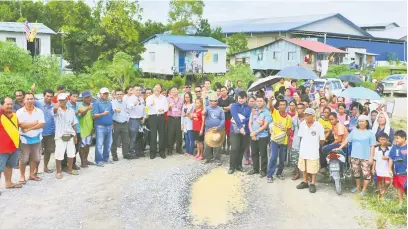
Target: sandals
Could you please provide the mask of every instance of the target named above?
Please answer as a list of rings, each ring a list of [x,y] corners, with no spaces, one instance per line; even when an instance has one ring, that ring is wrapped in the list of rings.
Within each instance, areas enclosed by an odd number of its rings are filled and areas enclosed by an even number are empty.
[[[32,177],[30,177],[29,180],[36,181],[41,181],[42,179],[40,177],[36,176]]]
[[[77,170],[73,170],[71,171],[67,171],[68,174],[73,175],[79,175],[79,172]]]
[[[56,176],[57,179],[62,179],[63,177],[62,173],[57,173]]]
[[[88,161],[85,163],[88,165],[95,165],[95,163]]]
[[[277,175],[277,178],[281,180],[285,180],[285,177],[282,175]]]
[[[273,178],[268,178],[267,181],[267,183],[273,183]]]
[[[23,181],[19,181],[19,184],[24,185],[28,182],[25,180]]]
[[[294,181],[299,179],[299,173],[298,175],[293,175],[292,177],[293,182]]]
[[[53,173],[53,170],[46,168],[48,169],[44,169],[44,172],[47,173]]]
[[[11,186],[7,187],[4,188],[8,189],[12,189],[21,188],[24,186],[21,184],[13,183]]]

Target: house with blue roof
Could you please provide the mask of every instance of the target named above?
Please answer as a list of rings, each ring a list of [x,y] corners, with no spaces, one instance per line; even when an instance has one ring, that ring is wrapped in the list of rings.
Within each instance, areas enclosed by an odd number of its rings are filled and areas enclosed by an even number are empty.
[[[200,73],[207,74],[222,74],[226,72],[227,45],[211,37],[191,36],[174,35],[166,34],[156,34],[142,42],[145,48],[145,51],[142,55],[142,59],[139,63],[139,68],[141,68],[144,73],[148,73],[164,75],[173,75],[178,73],[183,74],[196,74]]]
[[[375,61],[387,61],[388,53],[394,53],[400,61],[407,61],[407,42],[403,35],[399,35],[395,36],[390,33],[369,31],[364,27],[360,27],[342,15],[338,14],[308,15],[301,15],[286,17],[278,17],[240,20],[212,23],[212,26],[221,28],[226,37],[236,33],[244,33],[248,35],[248,49],[260,47],[282,38],[291,39],[312,39],[339,48],[343,48],[352,47],[365,49],[367,53],[373,53],[378,54]],[[385,30],[388,31],[400,31],[397,28]]]

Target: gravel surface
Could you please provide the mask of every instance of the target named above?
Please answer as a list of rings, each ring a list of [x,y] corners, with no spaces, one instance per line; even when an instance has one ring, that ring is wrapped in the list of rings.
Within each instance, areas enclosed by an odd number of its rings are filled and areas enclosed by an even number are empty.
[[[0,200],[0,228],[63,228],[145,228],[149,229],[208,228],[230,228],[234,229],[247,228],[279,228],[316,229],[323,228],[340,229],[374,228],[373,219],[374,213],[362,210],[351,194],[345,194],[340,197],[336,195],[333,187],[322,183],[317,184],[317,194],[311,194],[306,190],[298,190],[294,187],[300,182],[289,180],[290,171],[286,171],[287,179],[283,181],[277,180],[272,184],[267,184],[265,179],[238,172],[233,175],[239,177],[244,187],[246,201],[248,205],[244,213],[235,214],[233,219],[226,224],[215,227],[204,225],[196,226],[192,224],[193,220],[190,214],[190,189],[193,182],[213,169],[215,165],[203,165],[195,160],[181,155],[173,155],[164,160],[160,158],[153,160],[145,158],[131,161],[121,160],[112,165],[107,165],[102,168],[92,167],[81,170],[80,176],[70,176],[64,173],[64,179],[58,181],[53,174],[42,174],[43,182],[30,182],[21,189],[13,190],[4,190]],[[225,171],[227,171],[227,157],[223,156]],[[16,172],[12,179],[17,181],[18,177]],[[0,184],[4,187],[4,177]]]

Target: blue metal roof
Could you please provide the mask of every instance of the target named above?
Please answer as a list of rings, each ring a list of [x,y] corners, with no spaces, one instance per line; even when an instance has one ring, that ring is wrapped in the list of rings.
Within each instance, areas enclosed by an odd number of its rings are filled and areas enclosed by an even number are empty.
[[[337,17],[354,28],[367,36],[371,37],[371,35],[362,29],[340,14],[325,14],[323,15],[310,15],[302,16],[282,17],[270,18],[252,19],[213,23],[213,27],[221,27],[222,31],[227,34],[242,32],[245,33],[254,33],[277,32],[284,32],[294,30],[307,25],[320,21],[333,17]]]
[[[24,23],[22,22],[0,22],[0,31],[14,32],[18,32],[25,33],[24,27]],[[31,32],[36,25],[38,29],[38,34],[56,34],[56,32],[55,32],[48,27],[46,26],[42,23],[29,23],[28,22]]]
[[[153,38],[156,37],[162,40],[172,44],[174,45],[176,44],[180,45],[185,44],[192,44],[204,47],[219,47],[226,48],[227,46],[226,44],[215,39],[211,37],[193,36],[176,35],[162,34],[157,34],[150,37],[141,43],[144,43]]]
[[[183,51],[208,51],[208,50],[203,48],[202,46],[195,44],[185,44],[173,43],[174,47],[175,46]]]

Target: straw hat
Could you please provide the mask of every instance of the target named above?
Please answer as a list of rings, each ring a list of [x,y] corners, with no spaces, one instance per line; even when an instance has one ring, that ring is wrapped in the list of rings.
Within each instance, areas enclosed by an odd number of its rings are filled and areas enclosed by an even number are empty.
[[[213,148],[219,147],[223,145],[225,138],[225,129],[223,129],[220,131],[213,132],[210,128],[205,134],[205,143],[209,146]]]

